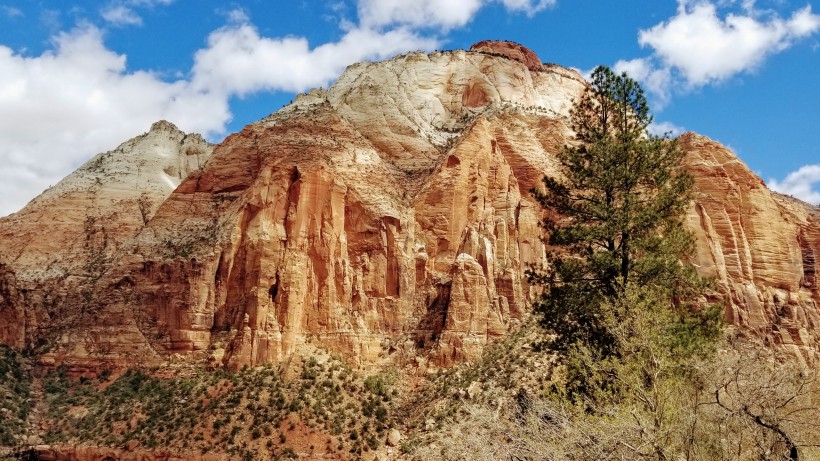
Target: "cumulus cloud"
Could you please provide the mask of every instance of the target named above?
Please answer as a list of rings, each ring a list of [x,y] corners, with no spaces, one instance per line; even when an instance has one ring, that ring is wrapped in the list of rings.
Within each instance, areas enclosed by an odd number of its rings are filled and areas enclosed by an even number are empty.
[[[508,11],[521,12],[531,16],[555,4],[557,0],[359,0],[358,5],[358,14],[362,25],[371,28],[378,28],[391,25],[400,25],[416,28],[434,28],[449,29],[463,26],[470,22],[481,8],[493,2],[501,3]]]
[[[660,110],[667,105],[671,97],[669,90],[672,83],[672,71],[667,67],[655,67],[651,59],[643,58],[628,60],[619,60],[612,68],[618,73],[625,72],[632,78],[641,82],[646,91],[653,97],[653,106],[656,110]]]
[[[795,171],[787,175],[784,180],[780,181],[773,178],[768,181],[769,188],[778,192],[796,197],[806,202],[816,205],[820,205],[820,164],[814,164],[812,165],[806,165]]]
[[[396,24],[414,27],[435,27],[450,28],[463,26],[473,18],[483,4],[483,0],[361,0],[358,5],[359,18],[363,26],[375,28]]]
[[[724,18],[719,18],[716,5],[706,2],[698,2],[691,6],[681,2],[676,16],[649,29],[640,31],[639,42],[642,46],[649,46],[664,65],[679,70],[689,84],[697,86],[727,79],[741,72],[756,68],[771,54],[785,50],[797,40],[808,36],[820,29],[820,16],[813,14],[810,5],[795,12],[787,19],[775,16],[766,20],[757,18],[749,14],[729,14]]]
[[[105,21],[114,26],[142,25],[142,19],[135,11],[128,7],[123,5],[113,5],[103,9],[101,12],[101,16]]]
[[[208,37],[208,46],[195,54],[192,86],[200,91],[234,94],[242,96],[259,91],[281,90],[293,92],[324,85],[339,74],[347,65],[360,60],[385,58],[410,49],[433,49],[439,44],[437,40],[420,36],[405,28],[399,28],[380,33],[371,29],[357,28],[347,31],[339,41],[324,44],[311,49],[307,40],[302,37],[270,38],[260,36],[258,30],[251,24],[237,17],[241,21],[215,31]]]
[[[337,41],[311,47],[306,39],[297,37],[277,38],[263,37],[245,14],[230,14],[230,23],[208,35],[206,46],[195,53],[193,66],[185,78],[169,82],[154,73],[126,68],[126,56],[106,48],[102,29],[87,25],[55,35],[51,49],[38,56],[26,56],[0,44],[0,136],[5,141],[0,149],[0,197],[0,216],[16,210],[42,190],[55,183],[93,154],[113,148],[119,143],[146,130],[152,122],[164,118],[172,121],[185,131],[202,133],[212,138],[222,135],[231,118],[229,98],[261,91],[301,91],[317,86],[325,86],[351,63],[368,59],[382,59],[410,49],[434,49],[439,43],[436,39],[423,37],[404,27],[381,31],[358,27],[349,30]]]
[[[675,91],[687,91],[699,87],[724,81],[741,73],[753,71],[763,64],[767,58],[820,31],[820,15],[814,14],[810,6],[806,6],[793,12],[787,19],[772,11],[757,10],[754,0],[724,0],[716,2],[705,0],[679,0],[676,15],[650,28],[639,31],[638,38],[639,44],[652,50],[651,56],[616,63],[616,67],[625,70],[642,82],[661,105],[665,104]],[[737,7],[738,2],[740,7],[738,11],[722,14],[723,8]]]

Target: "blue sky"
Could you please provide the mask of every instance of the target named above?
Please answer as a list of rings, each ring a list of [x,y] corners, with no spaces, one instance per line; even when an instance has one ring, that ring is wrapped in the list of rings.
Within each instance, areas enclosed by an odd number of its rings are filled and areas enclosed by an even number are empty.
[[[811,2],[787,0],[399,0],[274,1],[254,0],[235,2],[204,0],[0,0],[0,165],[0,216],[12,212],[95,154],[147,130],[152,122],[164,118],[216,141],[288,103],[297,92],[331,83],[347,65],[357,61],[385,59],[405,51],[467,48],[480,39],[513,40],[532,48],[543,60],[587,71],[600,63],[631,72],[647,89],[659,129],[698,131],[729,146],[772,187],[820,204],[820,84],[820,16]]]

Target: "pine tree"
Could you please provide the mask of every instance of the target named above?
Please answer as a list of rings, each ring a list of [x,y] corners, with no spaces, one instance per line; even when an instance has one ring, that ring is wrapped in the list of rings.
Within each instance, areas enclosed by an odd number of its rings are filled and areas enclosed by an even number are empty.
[[[571,112],[570,121],[575,134],[573,142],[558,154],[562,176],[543,178],[544,190],[533,190],[536,199],[550,215],[543,223],[551,249],[547,271],[529,271],[530,282],[544,286],[544,294],[536,303],[535,309],[542,314],[542,323],[553,336],[551,344],[554,349],[564,350],[579,341],[607,356],[616,340],[608,329],[603,306],[614,305],[624,297],[628,286],[654,287],[663,291],[671,304],[681,297],[681,289],[694,284],[693,271],[679,262],[691,252],[694,240],[682,225],[681,218],[689,201],[692,178],[681,168],[682,154],[675,140],[649,134],[647,130],[652,120],[641,86],[625,74],[618,75],[602,65],[593,72],[592,81]]]

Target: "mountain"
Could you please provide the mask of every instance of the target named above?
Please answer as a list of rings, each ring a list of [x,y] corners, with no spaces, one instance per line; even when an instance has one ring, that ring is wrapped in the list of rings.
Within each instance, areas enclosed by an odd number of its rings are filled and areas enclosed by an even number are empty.
[[[144,229],[159,207],[184,178],[204,165],[214,147],[198,135],[186,135],[168,121],[154,123],[149,132],[125,142],[112,151],[97,155],[71,174],[33,200],[20,211],[0,219],[0,316],[0,342],[19,349],[42,346],[69,328],[94,322],[88,317],[96,301],[98,282],[115,263],[128,243]]]
[[[527,319],[534,291],[523,275],[526,266],[545,263],[540,210],[529,192],[545,174],[557,174],[555,155],[569,140],[568,111],[587,83],[576,71],[542,62],[533,52],[516,43],[484,41],[465,51],[405,54],[384,62],[352,64],[330,88],[299,95],[292,103],[213,146],[162,121],[148,133],[96,157],[14,215],[0,219],[0,342],[34,351],[43,365],[63,365],[79,375],[111,368],[186,362],[228,368],[287,362],[295,352],[321,347],[366,370],[391,365],[435,369],[479,357],[487,345],[504,337]],[[806,361],[816,361],[820,331],[820,294],[816,274],[820,266],[820,209],[770,191],[730,150],[702,136],[688,132],[680,140],[696,182],[696,197],[686,219],[698,242],[693,261],[702,274],[716,279],[715,301],[723,303],[728,323],[789,348]]]

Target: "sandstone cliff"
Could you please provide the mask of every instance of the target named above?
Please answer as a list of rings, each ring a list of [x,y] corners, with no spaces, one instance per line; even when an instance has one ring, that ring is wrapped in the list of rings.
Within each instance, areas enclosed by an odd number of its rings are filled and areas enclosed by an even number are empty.
[[[59,254],[54,268],[93,260],[94,248],[115,245],[98,274],[82,273],[95,282],[79,299],[49,298],[53,277],[30,289],[44,263],[24,265],[12,256],[36,237],[19,229],[40,229],[36,202],[0,224],[3,241],[0,259],[8,268],[0,276],[0,312],[10,322],[0,329],[1,341],[19,346],[47,337],[56,347],[45,359],[91,368],[102,358],[187,358],[234,366],[284,360],[302,345],[312,343],[337,352],[364,366],[428,355],[437,366],[477,357],[486,343],[505,334],[527,315],[532,293],[522,274],[527,265],[545,262],[539,222],[541,212],[528,193],[544,174],[555,174],[554,155],[571,135],[565,121],[570,106],[586,85],[580,75],[563,67],[542,64],[530,50],[508,42],[479,42],[473,50],[429,54],[411,53],[384,62],[353,64],[329,90],[315,90],[216,146],[208,163],[185,178],[161,205],[122,224],[107,218],[100,231],[75,228],[62,242],[82,241],[71,254],[42,249],[41,254]],[[820,240],[817,209],[770,192],[731,152],[704,138],[687,134],[682,140],[699,191],[687,221],[697,236],[699,270],[718,279],[728,320],[795,347],[808,358],[816,351],[818,289],[815,277]],[[35,330],[48,319],[63,325],[62,317],[75,319],[71,331]],[[85,211],[78,211],[73,223],[86,223]],[[54,204],[83,204],[60,197]],[[99,208],[111,212],[114,200]],[[32,304],[24,296],[44,298]]]
[[[724,298],[725,316],[728,323],[753,330],[774,342],[803,353],[806,358],[816,361],[818,334],[820,330],[820,294],[815,275],[820,268],[816,256],[820,249],[820,209],[768,190],[762,180],[750,171],[730,150],[705,137],[689,133],[681,136],[681,145],[687,153],[687,163],[696,180],[696,199],[687,216],[689,228],[695,233],[697,253],[694,260],[701,274],[715,279]]]
[[[97,155],[73,173],[35,199],[19,212],[0,219],[0,323],[0,342],[20,348],[36,345],[38,340],[54,335],[58,329],[76,324],[81,328],[94,322],[92,311],[96,311],[98,282],[117,258],[123,245],[134,237],[152,217],[159,206],[190,172],[203,167],[213,148],[198,135],[187,135],[168,122],[162,121],[154,124],[149,132],[124,143],[114,150]]]
[[[118,320],[94,323],[63,346],[96,342],[97,347],[115,353],[125,344],[108,340],[124,334],[144,337],[138,345],[148,351],[191,353],[235,366],[281,360],[306,341],[316,342],[363,364],[374,364],[388,352],[431,354],[440,365],[476,356],[488,339],[503,335],[528,309],[528,291],[522,276],[524,266],[543,260],[537,210],[527,192],[551,166],[549,154],[564,145],[566,129],[557,117],[565,114],[584,84],[579,75],[561,68],[532,73],[520,62],[474,51],[431,54],[412,53],[383,63],[352,65],[331,89],[305,95],[267,119],[249,126],[217,147],[207,167],[191,176],[167,199],[108,276],[100,318]]]

